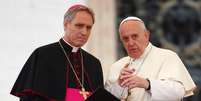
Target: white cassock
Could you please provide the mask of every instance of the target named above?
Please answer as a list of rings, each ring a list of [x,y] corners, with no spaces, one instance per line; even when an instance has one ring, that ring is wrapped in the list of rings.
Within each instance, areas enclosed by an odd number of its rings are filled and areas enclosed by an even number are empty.
[[[134,88],[130,90],[130,93],[127,99],[127,101],[181,101],[182,98],[188,96],[192,95],[195,88],[196,87],[190,75],[181,60],[175,52],[169,50],[158,48],[149,43],[149,44],[140,58],[134,60],[132,64],[129,68],[134,68],[136,71],[137,75],[144,78],[148,78],[150,81],[151,86],[151,90],[147,91],[145,89],[141,88]],[[131,57],[127,56],[114,63],[110,69],[109,75],[108,76],[106,80],[105,88],[117,97],[120,98],[123,90],[123,88],[118,85],[117,81],[120,74],[121,69],[127,64],[130,62],[130,58]]]

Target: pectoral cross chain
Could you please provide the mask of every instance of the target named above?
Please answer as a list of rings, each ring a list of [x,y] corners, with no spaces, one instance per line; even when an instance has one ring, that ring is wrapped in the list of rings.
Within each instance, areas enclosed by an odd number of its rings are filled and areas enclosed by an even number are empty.
[[[83,87],[81,91],[80,92],[80,96],[81,94],[84,98],[85,101],[90,94],[89,92],[85,91],[85,89]]]

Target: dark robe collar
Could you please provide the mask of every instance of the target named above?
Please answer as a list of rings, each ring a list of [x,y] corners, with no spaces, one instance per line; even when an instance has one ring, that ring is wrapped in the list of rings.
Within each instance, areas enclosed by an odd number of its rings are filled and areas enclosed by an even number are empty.
[[[74,47],[71,45],[66,41],[62,38],[59,40],[67,53],[68,54],[72,52],[76,52],[80,51],[80,48],[76,47]],[[76,49],[77,48],[79,49]]]

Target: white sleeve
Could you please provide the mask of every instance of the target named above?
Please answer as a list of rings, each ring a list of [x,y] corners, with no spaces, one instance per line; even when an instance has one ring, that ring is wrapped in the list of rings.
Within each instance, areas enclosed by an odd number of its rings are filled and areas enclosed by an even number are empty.
[[[117,82],[112,83],[106,82],[105,87],[105,89],[115,96],[120,99],[122,96],[129,96],[128,95],[128,89],[126,88],[121,87]],[[124,95],[122,95],[122,94],[123,94]]]
[[[184,86],[179,82],[172,80],[150,80],[151,87],[150,91],[151,95],[151,101],[176,101],[180,100],[184,97],[185,91]]]

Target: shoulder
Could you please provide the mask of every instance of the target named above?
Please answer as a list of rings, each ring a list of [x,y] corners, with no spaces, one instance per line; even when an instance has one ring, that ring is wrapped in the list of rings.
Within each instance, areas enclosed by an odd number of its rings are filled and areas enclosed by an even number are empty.
[[[170,57],[174,56],[178,56],[177,53],[171,50],[163,48],[158,48],[160,47],[153,46],[153,48],[154,52],[160,56]]]
[[[36,50],[41,51],[46,51],[46,50],[58,48],[59,46],[58,42],[53,42],[55,43],[51,43],[43,46],[38,47]]]
[[[44,52],[54,50],[58,48],[59,48],[59,46],[58,42],[53,42],[55,43],[52,43],[45,45],[39,47],[34,50],[35,51],[40,52]]]
[[[164,61],[162,63],[168,62],[167,63],[172,62],[176,63],[174,62],[181,62],[181,59],[177,53],[171,50],[162,48],[154,47],[153,46],[153,51],[150,56],[152,58],[152,62],[155,62],[153,61],[158,62],[158,59],[160,59],[160,61]]]
[[[53,42],[55,43],[52,43],[45,45],[39,47],[35,49],[32,53],[32,55],[41,55],[39,56],[43,55],[52,54],[54,53],[55,54],[58,50],[59,52],[59,47],[58,42]]]

